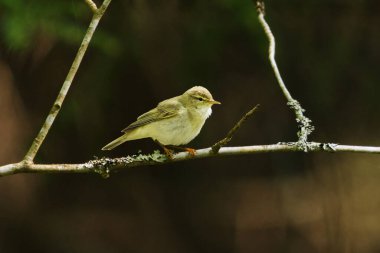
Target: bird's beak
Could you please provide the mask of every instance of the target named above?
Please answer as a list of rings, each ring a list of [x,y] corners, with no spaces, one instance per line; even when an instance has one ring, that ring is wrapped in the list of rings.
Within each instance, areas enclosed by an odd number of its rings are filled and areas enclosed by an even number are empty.
[[[221,104],[221,102],[214,100],[209,100],[208,102],[211,104]]]

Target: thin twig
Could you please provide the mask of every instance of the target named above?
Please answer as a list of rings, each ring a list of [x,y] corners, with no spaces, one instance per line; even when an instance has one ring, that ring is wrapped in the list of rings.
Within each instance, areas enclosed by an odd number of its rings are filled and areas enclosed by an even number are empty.
[[[243,116],[234,126],[228,133],[225,138],[224,138],[216,143],[211,147],[211,151],[214,153],[217,153],[220,149],[222,147],[227,145],[231,140],[235,133],[248,118],[258,109],[260,105],[258,104],[254,107]]]
[[[94,14],[98,9],[95,3],[91,0],[84,0],[85,2],[89,7],[92,11]]]
[[[199,149],[194,156],[190,155],[186,152],[177,153],[173,157],[173,159],[169,159],[164,155],[157,152],[149,155],[137,155],[120,158],[105,158],[94,160],[80,164],[47,164],[17,163],[0,166],[0,176],[10,175],[20,173],[96,173],[100,174],[104,177],[108,177],[112,171],[113,172],[134,167],[157,165],[194,159],[209,158],[207,157],[222,156],[252,154],[276,152],[304,152],[296,143],[279,143],[281,144],[249,146],[233,147],[222,147],[218,153],[213,153],[211,148]],[[380,154],[380,147],[343,145],[327,143],[308,142],[309,152],[348,152],[374,154]]]
[[[81,63],[84,55],[86,51],[99,22],[103,15],[111,0],[104,0],[102,6],[95,12],[88,28],[85,34],[79,49],[77,53],[70,69],[59,93],[46,119],[37,136],[34,140],[32,144],[24,158],[23,161],[27,163],[32,163],[45,138],[48,133],[58,114],[61,108],[63,102],[66,96],[74,78]]]
[[[275,39],[273,34],[268,24],[265,20],[264,18],[265,12],[265,7],[263,2],[257,2],[257,6],[256,7],[259,14],[258,17],[260,22],[269,41],[269,59],[273,69],[276,78],[280,87],[284,94],[284,95],[288,101],[294,100],[291,95],[286,86],[282,78],[276,63],[275,58]]]
[[[304,151],[308,151],[309,147],[306,145],[308,137],[315,128],[311,125],[312,121],[304,115],[304,110],[298,101],[292,97],[283,80],[280,73],[275,60],[275,39],[273,34],[269,26],[264,17],[265,13],[265,7],[263,2],[257,1],[256,6],[258,13],[258,18],[261,25],[269,41],[269,59],[276,78],[281,89],[288,102],[287,104],[294,112],[296,116],[296,120],[299,126],[299,131],[297,132],[298,138],[298,144],[302,147]]]

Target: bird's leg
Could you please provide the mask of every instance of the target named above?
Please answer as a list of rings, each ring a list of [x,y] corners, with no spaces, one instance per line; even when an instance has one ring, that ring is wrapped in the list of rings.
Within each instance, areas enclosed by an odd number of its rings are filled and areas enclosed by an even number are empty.
[[[156,142],[163,150],[165,154],[169,159],[173,159],[173,152],[172,150],[168,148],[157,140],[154,140],[154,142]]]
[[[192,148],[180,147],[181,146],[169,145],[166,147],[170,147],[172,149],[176,149],[181,151],[185,151],[189,153],[191,156],[195,156],[196,150]]]

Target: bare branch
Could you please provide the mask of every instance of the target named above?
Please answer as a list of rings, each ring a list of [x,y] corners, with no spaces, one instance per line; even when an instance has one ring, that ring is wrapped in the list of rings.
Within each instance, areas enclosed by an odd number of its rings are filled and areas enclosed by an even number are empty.
[[[273,34],[269,26],[264,17],[265,13],[265,7],[263,2],[257,1],[256,6],[258,13],[258,18],[261,25],[269,41],[269,59],[276,78],[281,89],[284,95],[288,101],[287,105],[293,110],[296,116],[296,120],[299,126],[299,131],[297,132],[298,138],[298,145],[302,146],[304,151],[308,151],[307,141],[308,135],[310,135],[315,128],[311,125],[312,121],[304,115],[304,110],[301,106],[299,102],[292,97],[285,84],[282,78],[276,63],[275,58],[275,39]]]
[[[92,11],[94,14],[98,9],[95,3],[91,0],[84,0],[85,2],[89,7]]]
[[[304,152],[296,143],[278,143],[280,144],[250,146],[232,147],[221,147],[218,153],[214,153],[211,148],[200,149],[196,151],[195,156],[191,156],[187,152],[183,152],[175,154],[172,159],[167,159],[167,157],[157,151],[152,154],[146,155],[136,155],[119,158],[105,158],[94,160],[80,164],[35,164],[22,162],[0,166],[0,176],[3,176],[20,173],[97,173],[107,178],[111,172],[122,170],[135,167],[157,165],[194,159],[209,158],[207,157],[222,156],[252,154],[276,152]],[[380,154],[380,147],[343,145],[327,143],[308,142],[307,144],[310,152],[316,152],[320,151],[327,152],[348,152],[374,154]]]
[[[226,137],[223,139],[214,144],[211,148],[212,150],[212,152],[217,153],[220,149],[222,147],[228,144],[231,140],[235,133],[248,118],[249,117],[258,109],[259,105],[258,103],[255,107],[254,107],[241,118],[228,133]]]
[[[111,0],[104,0],[102,6],[95,12],[77,53],[74,60],[60,91],[46,119],[37,136],[34,140],[32,144],[24,158],[23,161],[27,163],[32,163],[38,151],[50,129],[53,123],[61,108],[63,102],[66,96],[74,78],[81,63],[84,55],[101,18],[103,15]]]

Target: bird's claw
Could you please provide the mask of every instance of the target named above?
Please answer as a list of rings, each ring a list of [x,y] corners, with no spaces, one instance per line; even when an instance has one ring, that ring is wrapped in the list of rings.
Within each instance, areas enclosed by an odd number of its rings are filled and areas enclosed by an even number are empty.
[[[164,152],[168,159],[172,160],[173,158],[173,150],[167,148],[163,146],[163,148],[162,146]]]
[[[194,156],[195,156],[196,152],[196,150],[192,148],[184,148],[187,153],[188,151],[189,155]]]

